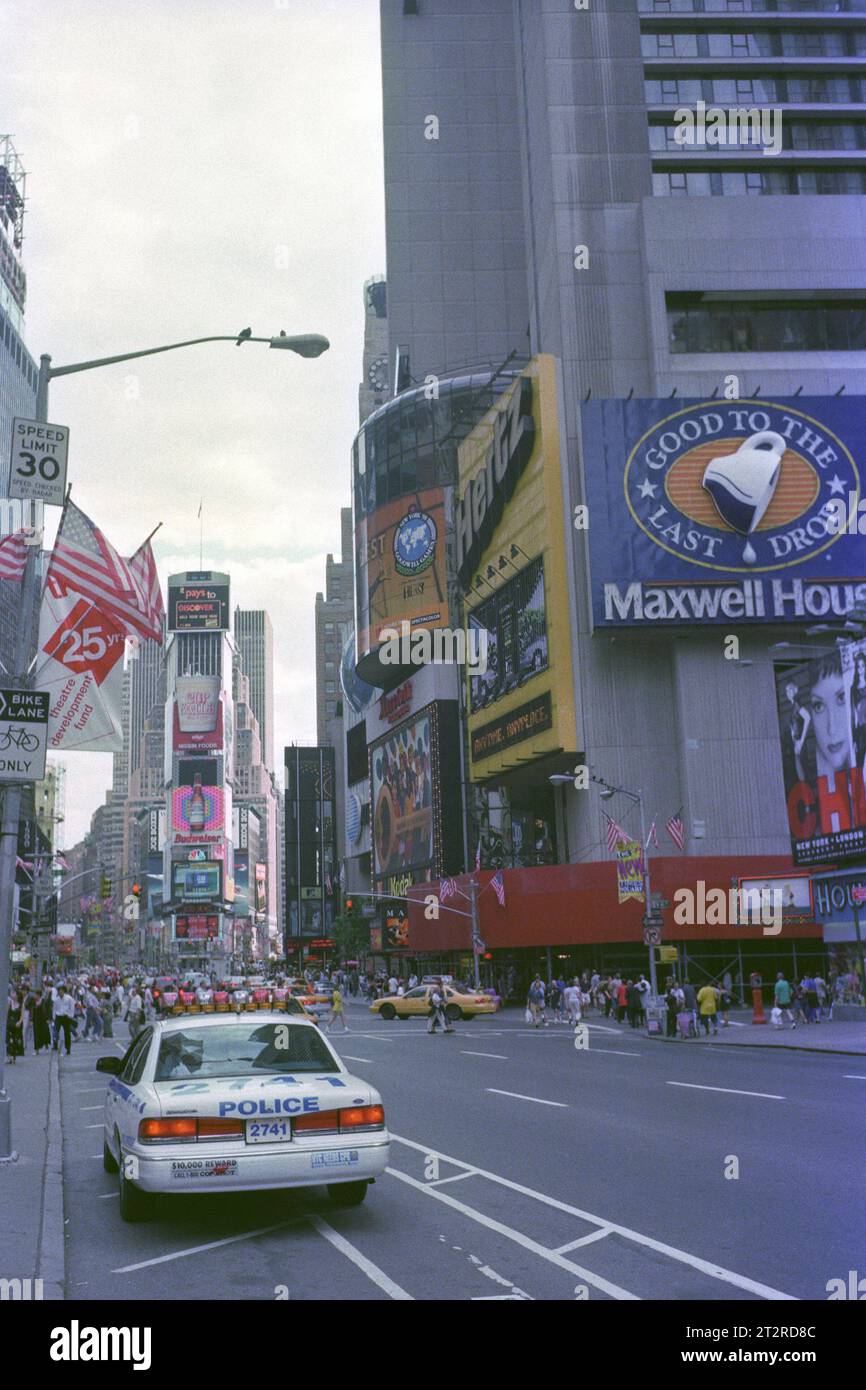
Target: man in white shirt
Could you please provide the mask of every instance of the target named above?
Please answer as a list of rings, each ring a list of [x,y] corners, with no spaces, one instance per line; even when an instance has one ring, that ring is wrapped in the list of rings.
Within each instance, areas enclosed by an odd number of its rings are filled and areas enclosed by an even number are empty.
[[[388,985],[388,990],[390,995],[396,995],[398,987],[398,981],[393,975],[389,978]]]
[[[54,1009],[54,1015],[57,1026],[55,1033],[54,1050],[58,1050],[60,1032],[63,1033],[65,1044],[66,1055],[71,1055],[72,1024],[75,1014],[75,1004],[73,998],[67,991],[65,986],[61,986]]]
[[[581,990],[578,982],[575,978],[565,989],[563,995],[563,1003],[566,1013],[568,1023],[572,1025],[580,1022],[582,1014],[581,1005]]]

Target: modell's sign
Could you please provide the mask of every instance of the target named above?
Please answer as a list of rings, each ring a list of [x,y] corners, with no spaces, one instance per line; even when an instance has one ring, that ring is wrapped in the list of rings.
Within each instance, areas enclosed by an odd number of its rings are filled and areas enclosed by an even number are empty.
[[[801,397],[774,401],[692,401],[671,410],[671,400],[593,401],[582,406],[582,460],[585,504],[575,510],[574,527],[587,533],[595,626],[809,621],[843,614],[866,597],[866,517],[860,509],[860,471],[866,461],[866,418],[857,399]]]
[[[866,854],[866,790],[863,785],[866,762],[866,640],[832,649],[810,662],[780,673],[777,679],[777,699],[787,811],[794,863],[804,866],[837,862]]]
[[[522,376],[496,417],[482,468],[465,488],[463,496],[454,502],[454,520],[458,574],[465,588],[471,583],[481,555],[485,549],[519,478],[531,457],[535,436],[535,427],[532,412],[532,378]]]

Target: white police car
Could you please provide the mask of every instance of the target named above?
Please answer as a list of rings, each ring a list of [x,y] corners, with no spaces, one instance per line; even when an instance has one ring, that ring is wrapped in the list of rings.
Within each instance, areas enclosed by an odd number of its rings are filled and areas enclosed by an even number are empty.
[[[303,1016],[273,1011],[239,1014],[186,1014],[157,1021],[141,1030],[122,1059],[111,1055],[97,1060],[96,1070],[110,1075],[104,1114],[104,1168],[119,1175],[121,1216],[127,1221],[147,1220],[159,1192],[247,1191],[327,1184],[329,1197],[342,1206],[363,1202],[368,1185],[387,1168],[390,1141],[380,1095],[367,1083],[352,1075],[314,1023]]]

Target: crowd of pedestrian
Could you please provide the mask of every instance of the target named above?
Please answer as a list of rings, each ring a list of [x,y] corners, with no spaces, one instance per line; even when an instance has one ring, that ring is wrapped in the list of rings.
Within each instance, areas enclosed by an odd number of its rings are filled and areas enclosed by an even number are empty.
[[[46,974],[41,985],[32,985],[26,978],[15,981],[10,988],[6,1014],[5,1038],[7,1058],[10,1064],[29,1054],[38,1055],[62,1048],[68,1056],[74,1041],[96,1041],[113,1035],[113,1020],[119,1010],[118,989],[122,997],[123,987],[107,977],[81,977],[70,975],[54,978]]]

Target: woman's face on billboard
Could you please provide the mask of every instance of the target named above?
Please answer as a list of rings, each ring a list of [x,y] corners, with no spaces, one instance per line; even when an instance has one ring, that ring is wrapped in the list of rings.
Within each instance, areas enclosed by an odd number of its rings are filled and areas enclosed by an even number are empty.
[[[809,705],[817,750],[817,773],[822,776],[848,767],[850,751],[848,732],[846,689],[842,673],[823,676],[811,687]]]

